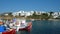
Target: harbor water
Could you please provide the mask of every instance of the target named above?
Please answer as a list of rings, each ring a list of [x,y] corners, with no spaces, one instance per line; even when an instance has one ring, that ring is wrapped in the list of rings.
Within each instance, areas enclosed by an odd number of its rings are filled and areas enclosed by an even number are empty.
[[[19,31],[15,34],[60,34],[60,20],[36,20],[32,21],[32,27],[31,31]]]

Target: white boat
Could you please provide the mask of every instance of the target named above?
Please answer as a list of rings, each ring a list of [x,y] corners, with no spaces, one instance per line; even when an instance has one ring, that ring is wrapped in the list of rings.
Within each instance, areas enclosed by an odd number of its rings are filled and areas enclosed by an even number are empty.
[[[32,27],[32,22],[26,22],[26,20],[25,19],[16,19],[16,21],[13,21],[14,22],[9,24],[10,27],[9,29],[5,31],[4,32],[2,31],[2,32],[0,32],[0,34],[16,34],[16,31],[19,31],[19,30],[27,30],[27,31],[30,31]],[[2,27],[0,27],[1,29]],[[12,28],[10,29],[10,28]]]
[[[24,19],[16,19],[14,23],[15,28],[14,26],[14,28],[17,30],[15,31],[24,30],[30,31],[30,30],[32,27],[32,22],[26,22],[26,20]]]
[[[16,33],[15,29],[6,28],[6,26],[5,26],[3,21],[1,19],[0,21],[0,34],[16,34]]]

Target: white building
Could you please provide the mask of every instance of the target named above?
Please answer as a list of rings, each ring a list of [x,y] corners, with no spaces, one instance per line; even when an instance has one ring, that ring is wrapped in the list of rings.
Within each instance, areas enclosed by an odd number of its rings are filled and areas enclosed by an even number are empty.
[[[52,14],[53,18],[57,18],[59,15],[59,13],[57,12],[55,12]]]
[[[3,14],[6,16],[8,16],[8,14]]]
[[[59,14],[60,16],[60,11]]]
[[[12,15],[15,16],[20,16],[18,15],[23,16],[28,16],[33,15],[34,11],[20,11],[16,12],[13,12]]]
[[[13,12],[12,15],[14,16],[18,16],[18,13],[17,12]]]
[[[41,15],[43,13],[47,13],[43,11],[36,11],[36,15]]]

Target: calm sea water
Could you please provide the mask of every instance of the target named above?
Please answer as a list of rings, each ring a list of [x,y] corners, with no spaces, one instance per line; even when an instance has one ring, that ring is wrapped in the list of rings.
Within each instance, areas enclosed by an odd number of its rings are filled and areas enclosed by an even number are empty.
[[[60,34],[60,21],[58,19],[57,21],[55,20],[51,21],[53,20],[34,20],[36,21],[32,21],[32,26],[33,24],[32,28],[30,32],[26,31],[20,31],[16,33],[18,34]]]

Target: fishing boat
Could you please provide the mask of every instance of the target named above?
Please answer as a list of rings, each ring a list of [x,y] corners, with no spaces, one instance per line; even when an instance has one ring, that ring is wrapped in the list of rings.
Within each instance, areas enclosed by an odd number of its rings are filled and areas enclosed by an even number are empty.
[[[6,28],[6,27],[0,19],[0,34],[16,34],[16,33],[15,29]]]
[[[26,20],[24,19],[17,19],[16,24],[16,29],[17,31],[24,30],[30,31],[32,27],[32,22],[26,22]]]
[[[32,23],[30,21],[27,26],[23,27],[20,27],[19,30],[25,30],[30,31],[32,27]]]
[[[12,29],[9,30],[4,32],[0,32],[0,34],[16,34],[16,33],[15,29],[10,30]]]
[[[16,34],[16,30],[17,31],[23,30],[30,31],[32,27],[32,22],[26,22],[26,20],[22,19],[15,19],[17,20],[13,21],[14,22],[9,24],[10,28],[7,28],[4,26],[2,21],[0,21],[0,34]],[[13,27],[13,25],[14,25],[14,26]]]
[[[31,21],[34,21],[36,19],[31,19]]]

